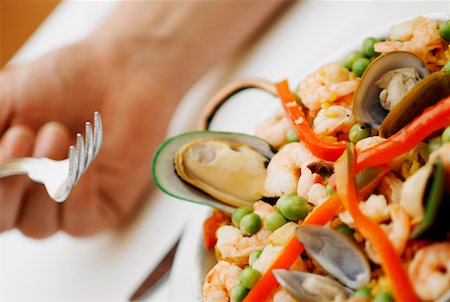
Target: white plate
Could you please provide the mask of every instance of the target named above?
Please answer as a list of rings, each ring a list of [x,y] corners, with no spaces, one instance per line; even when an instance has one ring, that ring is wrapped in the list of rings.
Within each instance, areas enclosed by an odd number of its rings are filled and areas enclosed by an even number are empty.
[[[339,3],[335,8],[339,13],[339,17],[331,12],[336,2],[325,2],[319,3],[305,2],[292,7],[288,15],[284,16],[281,23],[276,24],[275,29],[259,44],[257,48],[250,51],[252,56],[257,58],[256,63],[263,64],[285,66],[288,61],[290,65],[287,72],[276,80],[291,74],[289,78],[297,81],[291,81],[291,86],[297,84],[302,77],[324,63],[343,59],[347,54],[356,49],[360,49],[363,39],[369,36],[380,37],[388,36],[391,25],[397,24],[416,15],[425,15],[438,19],[449,19],[449,13],[429,13],[435,11],[448,11],[448,3],[420,2],[387,2],[376,5],[372,2],[358,3],[353,2]],[[176,301],[187,300],[201,300],[201,293],[204,276],[215,263],[213,252],[208,252],[204,250],[202,228],[203,222],[210,213],[209,209],[204,209],[195,213],[192,217],[188,228],[179,247],[171,277],[171,298]],[[240,104],[232,104],[225,106],[217,116],[217,120],[212,123],[212,130],[234,131],[253,133],[255,124],[265,116],[272,114],[279,104],[268,101],[251,100]],[[339,36],[344,37],[343,41],[350,41],[349,43],[333,42],[333,37],[329,35],[330,41],[322,46],[333,51],[326,56],[321,50],[309,58],[300,57],[295,55],[288,57],[273,56],[269,55],[292,51],[292,47],[296,47],[298,54],[309,51],[302,51],[303,45],[312,45],[316,39],[316,32],[319,36],[322,32],[328,32],[335,37]],[[237,74],[247,76],[253,72],[261,70],[249,55],[249,60],[243,64]],[[270,79],[281,71],[267,68],[257,76]],[[298,46],[290,43],[291,39],[297,39]],[[337,29],[345,25],[346,31],[342,32]],[[361,21],[360,13],[367,13]],[[405,5],[409,6],[408,12],[404,11]],[[315,28],[310,30],[305,32],[304,28]],[[298,69],[292,69],[292,65],[298,66]],[[301,66],[311,66],[307,70]],[[366,24],[375,24],[371,28]],[[317,62],[309,65],[308,61]],[[339,49],[335,52],[336,44]],[[357,23],[363,21],[361,26]],[[316,22],[321,19],[321,23]]]

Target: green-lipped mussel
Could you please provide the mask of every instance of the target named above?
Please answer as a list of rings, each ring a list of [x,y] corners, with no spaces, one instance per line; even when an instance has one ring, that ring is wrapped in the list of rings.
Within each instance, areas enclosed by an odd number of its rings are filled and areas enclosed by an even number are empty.
[[[231,213],[237,207],[244,205],[251,205],[263,196],[267,163],[274,154],[272,147],[265,141],[256,137],[244,134],[206,131],[194,131],[182,134],[169,139],[160,146],[155,155],[153,162],[153,176],[156,183],[161,190],[170,195],[179,199],[207,205]]]

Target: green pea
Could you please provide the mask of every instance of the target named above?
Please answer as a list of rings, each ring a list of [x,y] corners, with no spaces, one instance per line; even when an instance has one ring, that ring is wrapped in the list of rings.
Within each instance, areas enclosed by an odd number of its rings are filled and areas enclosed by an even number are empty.
[[[291,128],[289,128],[286,133],[286,138],[289,143],[294,142],[300,141],[299,140],[296,133],[295,129]]]
[[[283,215],[277,212],[275,212],[266,216],[265,223],[265,224],[270,231],[274,232],[274,231],[282,226],[287,223],[287,221]]]
[[[250,289],[254,287],[254,286],[262,276],[260,272],[257,270],[250,267],[246,267],[248,268],[243,269],[240,274],[239,277],[241,283],[248,289]]]
[[[351,70],[352,68],[352,66],[356,59],[364,57],[364,53],[360,50],[356,50],[352,52],[344,59],[343,66],[348,69]]]
[[[244,235],[246,235],[250,236],[258,232],[261,226],[261,219],[259,215],[255,213],[251,213],[242,217],[239,224],[239,227],[241,231]]]
[[[360,288],[355,291],[352,296],[354,297],[363,298],[371,298],[372,294],[371,293],[371,288],[365,287],[361,288]]]
[[[359,141],[370,136],[371,135],[371,131],[370,129],[363,126],[358,123],[356,123],[350,128],[349,135],[349,139],[352,143],[356,144]]]
[[[450,74],[450,60],[448,60],[444,66],[443,65],[442,70],[449,74]]]
[[[429,141],[428,146],[428,151],[430,154],[440,148],[442,145],[441,137],[435,137]]]
[[[440,24],[440,34],[443,39],[450,42],[450,20],[448,20]]]
[[[249,291],[243,284],[240,283],[238,284],[232,288],[230,295],[231,301],[234,302],[240,302],[244,300],[244,299],[247,295]]]
[[[326,191],[329,196],[331,196],[336,193],[336,192],[331,185],[327,185],[326,187]]]
[[[448,126],[444,131],[442,134],[441,139],[443,144],[450,143],[450,126]]]
[[[368,37],[370,38],[366,38],[363,42],[363,50],[364,54],[368,57],[372,57],[380,55],[379,54],[378,52],[375,52],[374,48],[374,44],[380,41],[377,39],[372,37]]]
[[[384,292],[379,292],[374,298],[372,301],[373,302],[393,302],[394,300],[391,294],[388,292],[382,291]]]
[[[337,230],[343,233],[352,237],[353,237],[354,231],[354,230],[350,228],[350,227],[345,224],[342,224],[337,226],[336,225],[335,230]]]
[[[239,227],[240,219],[241,221],[242,217],[253,212],[253,210],[251,207],[247,206],[242,206],[235,210],[231,217],[232,222],[235,226]]]
[[[249,256],[249,265],[252,266],[255,261],[259,258],[262,253],[262,250],[257,250],[252,252],[251,252]]]
[[[297,221],[305,218],[309,212],[314,208],[307,203],[305,199],[299,196],[295,195],[282,195],[278,200],[276,205],[281,214],[286,218],[290,220]]]
[[[371,62],[370,59],[366,58],[357,58],[352,65],[352,70],[354,74],[358,77],[361,77],[366,69],[370,63]]]

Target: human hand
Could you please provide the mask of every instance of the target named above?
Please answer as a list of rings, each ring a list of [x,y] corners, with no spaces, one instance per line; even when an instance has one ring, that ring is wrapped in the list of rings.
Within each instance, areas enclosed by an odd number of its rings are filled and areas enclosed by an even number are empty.
[[[130,61],[104,53],[88,40],[54,52],[39,60],[30,64],[10,69],[0,73],[0,133],[2,137],[0,143],[0,160],[4,161],[17,157],[29,156],[62,159],[67,157],[68,146],[74,143],[74,136],[77,132],[84,133],[84,122],[91,120],[95,109],[101,113],[104,126],[104,142],[97,157],[75,187],[65,203],[57,203],[50,199],[42,185],[33,183],[22,176],[0,179],[0,231],[17,227],[27,236],[39,238],[46,237],[61,229],[75,236],[91,235],[107,227],[116,225],[127,218],[132,212],[150,184],[150,165],[153,149],[163,139],[167,123],[176,101],[181,95],[176,89],[166,90],[160,80],[165,77],[152,67],[151,56],[137,65],[131,65]],[[138,55],[139,51],[135,49],[132,54]]]
[[[0,180],[0,232],[17,227],[27,236],[38,238],[46,237],[61,229],[75,236],[91,235],[107,227],[117,225],[131,215],[151,182],[150,164],[153,151],[163,139],[168,122],[177,102],[192,84],[214,64],[234,52],[258,31],[273,14],[287,2],[281,1],[208,1],[187,1],[182,3],[166,1],[122,1],[106,22],[91,36],[81,42],[56,51],[32,63],[0,72],[0,161],[26,156],[60,159],[67,157],[68,146],[74,143],[74,134],[84,132],[84,122],[91,120],[95,109],[101,113],[104,131],[103,144],[97,156],[64,203],[56,203],[49,198],[42,185],[32,183],[21,175]]]

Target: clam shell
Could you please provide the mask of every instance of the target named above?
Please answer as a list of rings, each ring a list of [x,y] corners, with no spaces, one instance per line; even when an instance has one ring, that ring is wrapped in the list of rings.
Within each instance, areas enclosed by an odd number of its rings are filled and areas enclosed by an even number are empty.
[[[332,275],[349,288],[355,289],[369,282],[371,272],[368,260],[364,254],[354,242],[346,235],[338,231],[326,227],[314,226],[302,226],[297,229],[296,236],[300,240],[309,256],[313,258],[323,269]]]
[[[444,71],[438,71],[426,77],[417,83],[408,94],[403,97],[399,104],[391,110],[382,123],[379,130],[382,137],[390,137],[400,130],[423,112],[426,108],[435,104],[450,94],[450,74]]]
[[[412,67],[417,70],[421,78],[425,77],[430,73],[421,59],[412,53],[400,51],[396,51],[382,55],[373,61],[367,68],[362,77],[353,97],[353,112],[355,117],[361,124],[372,128],[378,130],[389,112],[381,106],[379,96],[382,89],[375,84],[381,77],[389,71],[400,68]]]

